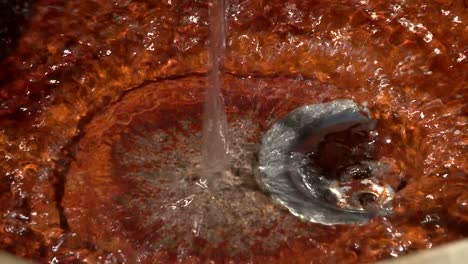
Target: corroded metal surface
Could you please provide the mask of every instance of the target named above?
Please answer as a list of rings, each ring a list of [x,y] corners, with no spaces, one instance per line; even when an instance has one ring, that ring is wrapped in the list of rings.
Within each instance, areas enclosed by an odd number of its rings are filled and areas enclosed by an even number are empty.
[[[328,226],[303,222],[270,201],[268,196],[255,188],[252,165],[236,165],[236,175],[245,175],[243,182],[227,175],[225,203],[208,203],[204,210],[222,213],[212,218],[220,220],[198,229],[197,206],[179,210],[157,207],[161,200],[151,203],[151,190],[164,179],[149,156],[158,159],[163,146],[170,166],[189,161],[191,141],[197,134],[200,94],[206,88],[208,19],[206,1],[62,1],[38,0],[14,50],[0,65],[0,247],[17,255],[45,262],[123,262],[196,263],[209,261],[226,262],[284,263],[294,259],[297,263],[368,262],[403,255],[466,237],[468,216],[466,136],[467,127],[466,106],[467,55],[466,12],[465,1],[438,0],[404,1],[282,1],[230,1],[224,71],[224,93],[230,122],[239,121],[232,132],[249,145],[238,148],[238,153],[254,153],[263,133],[278,120],[297,107],[340,99],[350,99],[368,108],[372,119],[377,120],[376,158],[390,165],[391,173],[388,184],[395,189],[392,214],[374,219],[362,226]],[[188,188],[165,189],[165,199],[178,208],[190,200],[178,202],[199,190],[179,175]],[[156,144],[152,136],[167,135],[161,144]],[[178,170],[167,167],[165,172],[176,174]],[[169,211],[173,214],[158,223]],[[156,127],[165,119],[165,127]]]

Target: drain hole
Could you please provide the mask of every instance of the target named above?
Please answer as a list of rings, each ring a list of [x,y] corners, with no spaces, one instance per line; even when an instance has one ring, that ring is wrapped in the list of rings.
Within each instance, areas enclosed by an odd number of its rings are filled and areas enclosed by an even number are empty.
[[[365,165],[365,161],[371,161],[374,157],[374,141],[370,136],[370,129],[361,124],[358,124],[346,130],[328,134],[318,145],[318,153],[315,155],[308,155],[313,159],[312,162],[315,166],[321,169],[323,174],[330,179],[342,181],[350,181],[354,179],[360,180],[371,177],[371,170]]]
[[[360,205],[361,203],[362,208],[368,208],[372,206],[377,200],[377,195],[376,195],[373,193],[367,192],[362,193],[358,194],[358,198]]]

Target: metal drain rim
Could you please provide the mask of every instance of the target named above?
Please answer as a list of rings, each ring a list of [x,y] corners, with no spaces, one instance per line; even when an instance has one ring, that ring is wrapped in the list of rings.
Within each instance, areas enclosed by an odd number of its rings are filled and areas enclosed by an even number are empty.
[[[377,214],[385,214],[389,212],[374,212],[351,210],[335,208],[318,199],[312,199],[304,194],[297,190],[297,186],[291,178],[292,169],[288,166],[290,157],[291,151],[300,141],[301,133],[304,129],[316,126],[317,131],[327,122],[330,122],[330,118],[339,117],[332,122],[343,123],[346,127],[345,121],[348,116],[365,123],[371,120],[362,114],[357,104],[351,100],[344,100],[336,100],[331,102],[313,105],[307,105],[296,109],[291,112],[285,117],[273,125],[263,136],[258,158],[258,173],[256,179],[259,185],[272,196],[273,200],[285,207],[294,215],[304,220],[327,225],[346,224],[356,224],[361,225],[366,223]],[[295,195],[284,195],[284,193],[293,194]],[[390,190],[392,188],[385,186]]]

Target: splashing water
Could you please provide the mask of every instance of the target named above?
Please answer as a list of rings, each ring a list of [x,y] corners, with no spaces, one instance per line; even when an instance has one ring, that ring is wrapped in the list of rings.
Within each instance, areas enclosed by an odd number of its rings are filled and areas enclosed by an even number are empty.
[[[225,0],[216,0],[210,3],[210,44],[209,51],[210,59],[209,61],[211,70],[209,74],[209,85],[205,97],[203,124],[202,159],[202,174],[207,178],[210,185],[215,186],[218,174],[225,171],[229,162],[229,158],[227,154],[228,150],[227,127],[227,121],[221,89],[222,83],[222,71],[224,56],[226,29],[225,6]]]

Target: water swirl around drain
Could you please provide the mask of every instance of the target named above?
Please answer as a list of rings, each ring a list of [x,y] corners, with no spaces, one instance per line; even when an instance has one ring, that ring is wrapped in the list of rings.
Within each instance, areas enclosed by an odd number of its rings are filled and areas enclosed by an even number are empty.
[[[388,169],[384,163],[373,160],[373,147],[372,132],[375,128],[376,121],[366,117],[366,110],[361,110],[356,103],[350,100],[337,100],[327,103],[303,106],[291,112],[284,118],[272,126],[263,137],[259,155],[259,172],[257,176],[258,183],[279,203],[286,207],[293,214],[308,221],[329,225],[338,224],[364,224],[377,215],[385,215],[391,212],[391,201],[393,197],[393,189],[383,182]]]

